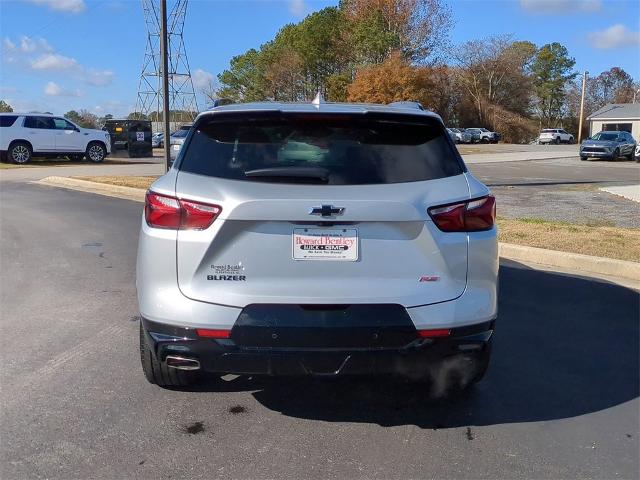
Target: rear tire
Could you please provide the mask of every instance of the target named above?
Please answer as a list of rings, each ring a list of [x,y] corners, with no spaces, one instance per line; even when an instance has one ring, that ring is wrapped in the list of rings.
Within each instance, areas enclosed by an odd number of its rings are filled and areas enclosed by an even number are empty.
[[[587,161],[588,159],[589,158],[585,156],[581,156],[580,159],[582,161]]]
[[[14,142],[10,147],[8,151],[8,156],[10,160],[14,163],[19,164],[24,164],[30,161],[32,157],[32,151],[31,147],[28,143],[24,142]]]
[[[157,358],[150,348],[146,340],[146,336],[141,323],[140,325],[140,355],[143,372],[148,382],[163,387],[184,387],[195,384],[201,377],[198,371],[186,371],[168,367],[165,363],[159,362]]]
[[[556,137],[554,141],[555,144],[558,145],[561,143],[560,137]]]

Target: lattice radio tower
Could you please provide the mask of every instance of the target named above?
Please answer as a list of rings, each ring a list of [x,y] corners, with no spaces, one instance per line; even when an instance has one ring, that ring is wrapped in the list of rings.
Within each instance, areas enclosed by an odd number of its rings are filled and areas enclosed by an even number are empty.
[[[183,39],[183,32],[188,0],[174,0],[172,6],[166,9],[169,13],[167,19],[169,98],[170,112],[180,111],[187,112],[181,115],[171,114],[170,122],[186,122],[194,119],[198,111],[197,102]],[[139,84],[135,111],[148,115],[154,112],[162,112],[162,86],[160,44],[161,21],[159,0],[142,0],[142,4],[147,31],[147,40],[145,54]],[[155,121],[161,121],[161,116],[155,115],[151,119]]]

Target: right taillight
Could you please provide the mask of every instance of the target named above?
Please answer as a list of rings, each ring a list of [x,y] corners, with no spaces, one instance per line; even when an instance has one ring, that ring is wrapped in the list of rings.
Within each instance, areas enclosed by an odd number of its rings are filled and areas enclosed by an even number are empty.
[[[454,204],[432,207],[428,209],[428,212],[434,222],[439,229],[445,232],[468,232],[489,230],[494,226],[496,213],[495,198],[491,195],[488,196]]]
[[[209,227],[221,212],[221,207],[214,205],[188,200],[181,199],[148,191],[145,198],[145,218],[147,223],[150,227],[167,229],[186,230],[203,230]]]

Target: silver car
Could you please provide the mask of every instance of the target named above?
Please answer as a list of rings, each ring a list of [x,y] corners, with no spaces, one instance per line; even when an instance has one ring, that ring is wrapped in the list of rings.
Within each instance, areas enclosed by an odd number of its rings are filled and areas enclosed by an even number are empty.
[[[488,367],[497,308],[498,253],[494,198],[487,187],[473,177],[452,145],[440,117],[406,104],[392,105],[328,104],[319,103],[259,103],[222,106],[198,115],[171,170],[153,184],[147,193],[141,228],[137,263],[137,286],[140,315],[140,351],[143,370],[149,382],[163,386],[182,386],[198,381],[204,375],[311,375],[392,374],[435,381],[456,389],[480,380]]]
[[[602,131],[583,141],[580,147],[580,158],[584,161],[591,157],[607,159],[608,160],[615,160],[621,156],[625,157],[631,161],[634,156],[634,152],[636,145],[636,141],[628,132],[608,131]]]
[[[472,139],[472,138],[471,134],[467,132],[463,129],[453,128],[448,129],[455,135],[455,139],[456,143],[461,143],[466,144],[471,143]]]
[[[170,154],[171,160],[175,160],[180,152],[183,144],[192,125],[187,123],[186,125],[182,125],[179,129],[172,133],[170,137]]]

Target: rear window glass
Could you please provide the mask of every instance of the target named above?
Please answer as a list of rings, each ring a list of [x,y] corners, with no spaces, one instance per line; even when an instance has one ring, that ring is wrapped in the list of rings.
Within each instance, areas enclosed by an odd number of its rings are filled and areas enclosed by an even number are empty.
[[[4,116],[0,116],[0,127],[8,127],[12,126],[18,117],[17,115],[2,115]]]
[[[221,115],[197,126],[182,153],[179,166],[182,171],[226,179],[294,183],[320,183],[338,185],[381,184],[422,181],[462,174],[463,169],[443,127],[436,121],[428,118],[404,117],[390,115],[374,118],[364,116],[306,114],[284,114],[265,117],[226,119]]]

